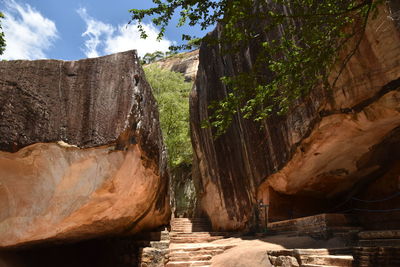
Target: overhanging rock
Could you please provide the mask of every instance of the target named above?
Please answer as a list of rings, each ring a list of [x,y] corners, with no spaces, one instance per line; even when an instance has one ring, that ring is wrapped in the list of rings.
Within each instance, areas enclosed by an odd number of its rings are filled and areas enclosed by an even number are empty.
[[[0,62],[0,247],[6,247],[52,240],[77,240],[100,236],[133,233],[148,228],[152,228],[168,223],[170,214],[168,194],[168,174],[166,166],[166,155],[159,126],[157,105],[134,50],[103,57],[73,61],[46,60],[28,61],[21,60]]]

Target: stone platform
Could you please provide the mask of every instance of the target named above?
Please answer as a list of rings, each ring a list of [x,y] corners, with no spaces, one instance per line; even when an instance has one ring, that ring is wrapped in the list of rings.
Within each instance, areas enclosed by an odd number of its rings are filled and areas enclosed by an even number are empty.
[[[271,234],[281,234],[304,235],[325,239],[335,236],[355,235],[362,229],[357,224],[357,220],[353,216],[346,214],[318,214],[320,215],[311,216],[276,222],[269,223],[267,227],[267,232]]]

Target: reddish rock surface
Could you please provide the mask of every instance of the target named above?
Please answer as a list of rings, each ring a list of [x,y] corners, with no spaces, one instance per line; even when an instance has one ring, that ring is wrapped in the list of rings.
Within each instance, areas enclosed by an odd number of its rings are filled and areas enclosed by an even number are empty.
[[[200,61],[196,84],[191,96],[191,118],[192,140],[201,178],[202,189],[200,193],[201,205],[211,221],[214,229],[234,230],[248,228],[255,219],[255,205],[260,200],[270,205],[271,219],[286,219],[296,216],[302,216],[329,210],[339,202],[345,200],[343,194],[358,193],[373,180],[383,176],[395,164],[395,159],[399,157],[398,127],[400,127],[400,34],[397,22],[390,18],[398,9],[396,1],[391,1],[391,14],[386,8],[381,8],[378,18],[369,22],[365,35],[356,53],[351,59],[338,81],[331,97],[318,89],[314,90],[309,97],[299,100],[287,115],[281,117],[273,116],[258,124],[235,116],[232,125],[225,135],[215,140],[210,129],[201,129],[201,122],[208,118],[208,106],[213,101],[222,99],[227,93],[227,88],[221,83],[221,77],[238,73],[251,65],[257,53],[255,44],[251,44],[241,53],[234,55],[222,55],[220,47],[203,45],[200,50]],[[210,34],[214,37],[221,36],[220,26]],[[288,204],[283,207],[278,205],[283,197]]]
[[[170,212],[168,194],[168,175],[166,167],[166,155],[159,126],[157,106],[134,50],[108,56],[71,62],[54,60],[0,62],[0,248],[52,240],[77,240],[108,235],[132,233],[148,228],[152,228],[168,223]]]

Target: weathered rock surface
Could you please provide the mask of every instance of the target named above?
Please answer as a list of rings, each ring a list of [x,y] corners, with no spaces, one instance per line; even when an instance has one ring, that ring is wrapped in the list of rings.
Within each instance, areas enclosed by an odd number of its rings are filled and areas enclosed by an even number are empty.
[[[187,53],[182,53],[166,58],[150,64],[148,65],[156,65],[161,68],[180,73],[184,74],[186,81],[194,81],[197,73],[199,62],[199,50],[195,50]]]
[[[311,214],[328,210],[342,193],[354,190],[376,178],[381,176],[397,162],[399,146],[398,140],[400,123],[400,34],[397,22],[389,17],[398,11],[395,1],[391,1],[392,14],[388,14],[388,9],[381,8],[378,18],[369,22],[366,32],[357,52],[351,59],[337,82],[331,97],[325,92],[315,89],[310,96],[299,101],[285,117],[272,116],[260,124],[236,116],[231,127],[226,134],[214,141],[211,129],[201,129],[201,122],[208,118],[208,105],[213,101],[222,99],[228,91],[219,79],[224,76],[228,76],[249,68],[256,57],[256,45],[251,44],[242,52],[235,55],[223,55],[220,47],[203,45],[200,50],[200,63],[195,87],[191,96],[191,118],[192,140],[196,158],[201,176],[201,206],[210,218],[214,228],[228,230],[247,228],[255,218],[256,203],[260,200],[270,205],[270,220],[279,213],[279,219],[306,215],[304,209]],[[210,34],[215,38],[222,34],[219,26]],[[287,207],[280,207],[279,202],[282,198],[287,200]],[[277,194],[282,195],[280,199],[275,198]],[[307,205],[306,209],[296,208]],[[295,210],[300,210],[298,214],[293,214]],[[268,36],[258,38],[267,40]]]
[[[0,248],[43,241],[76,240],[107,235],[113,235],[136,232],[142,229],[155,227],[168,223],[170,213],[168,195],[168,174],[166,168],[166,156],[159,127],[157,106],[134,50],[108,56],[71,62],[54,60],[0,62]]]
[[[196,210],[196,192],[195,187],[193,183],[192,176],[192,165],[186,164],[181,164],[175,168],[170,170],[171,182],[170,194],[174,199],[172,204],[174,211],[174,216],[178,218],[190,218],[194,217]]]

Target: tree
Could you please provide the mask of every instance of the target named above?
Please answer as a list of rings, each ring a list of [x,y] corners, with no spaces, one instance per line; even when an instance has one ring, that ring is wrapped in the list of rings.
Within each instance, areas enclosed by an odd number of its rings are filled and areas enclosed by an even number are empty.
[[[4,32],[2,31],[2,27],[0,22],[0,55],[3,54],[3,53],[5,49],[6,44]],[[1,19],[5,18],[4,17],[3,13],[0,12],[0,21],[1,23]]]
[[[156,51],[152,53],[147,53],[141,58],[140,59],[142,65],[149,64],[162,59],[166,58],[171,57],[177,54],[177,53],[178,52],[169,50],[164,53],[161,51]]]
[[[296,100],[307,95],[317,85],[321,85],[327,90],[331,90],[344,67],[356,50],[362,39],[367,22],[382,0],[222,0],[153,0],[155,7],[143,10],[131,9],[132,20],[137,20],[143,38],[147,36],[140,24],[145,17],[152,16],[152,22],[161,27],[159,37],[163,37],[166,27],[175,13],[179,10],[180,18],[178,26],[188,24],[192,26],[198,24],[203,29],[218,22],[223,27],[222,36],[217,40],[213,40],[208,37],[203,38],[202,42],[219,44],[225,48],[225,53],[234,53],[242,50],[250,43],[256,43],[258,54],[255,63],[251,69],[230,77],[224,77],[223,80],[229,89],[226,98],[209,106],[212,111],[209,121],[204,125],[216,127],[218,135],[224,133],[229,126],[235,114],[239,113],[246,118],[259,121],[273,114],[283,115]],[[334,66],[341,66],[333,82],[327,79],[333,75]],[[346,55],[338,62],[339,51],[348,51]],[[191,40],[194,36],[182,35],[182,40]],[[185,45],[176,48],[176,49],[189,47]]]
[[[143,58],[142,61],[142,63],[147,64],[151,63],[164,58],[165,56],[163,52],[161,51],[156,51],[152,53],[146,53]]]
[[[192,155],[191,144],[189,134],[189,101],[188,97],[193,83],[185,82],[183,74],[174,72],[160,68],[154,65],[144,67],[147,79],[153,90],[153,93],[158,103],[160,114],[160,123],[169,156],[169,164],[172,169],[177,166],[184,163],[190,165],[192,161]]]

